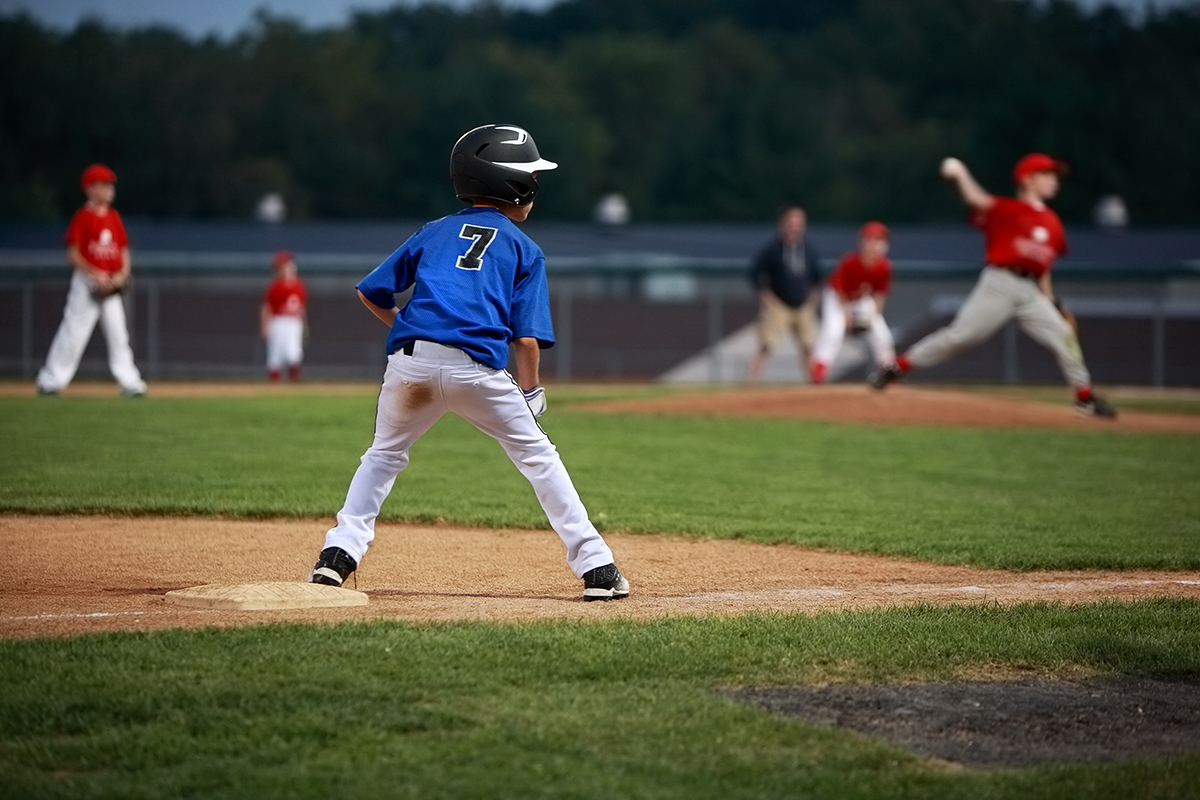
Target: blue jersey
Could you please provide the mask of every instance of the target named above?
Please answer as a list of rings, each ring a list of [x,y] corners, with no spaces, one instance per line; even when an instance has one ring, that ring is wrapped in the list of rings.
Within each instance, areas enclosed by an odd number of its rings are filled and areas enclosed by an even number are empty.
[[[538,246],[495,208],[475,207],[426,224],[356,286],[374,304],[385,309],[396,306],[393,295],[415,285],[410,302],[398,313],[388,338],[389,354],[413,339],[429,341],[460,349],[482,364],[498,369],[506,368],[510,340],[523,337],[535,337],[543,348],[554,344],[543,252]]]

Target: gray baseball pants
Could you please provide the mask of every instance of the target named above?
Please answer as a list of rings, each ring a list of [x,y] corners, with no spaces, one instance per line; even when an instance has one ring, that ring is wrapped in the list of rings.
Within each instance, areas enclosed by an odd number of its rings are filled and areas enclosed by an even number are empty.
[[[1053,353],[1065,378],[1073,388],[1090,387],[1091,381],[1076,334],[1047,296],[1043,294],[1034,280],[1020,276],[1008,269],[989,266],[983,270],[975,286],[951,324],[925,337],[908,350],[905,357],[913,367],[930,367],[946,361],[985,341],[1009,320],[1015,318],[1021,330]]]

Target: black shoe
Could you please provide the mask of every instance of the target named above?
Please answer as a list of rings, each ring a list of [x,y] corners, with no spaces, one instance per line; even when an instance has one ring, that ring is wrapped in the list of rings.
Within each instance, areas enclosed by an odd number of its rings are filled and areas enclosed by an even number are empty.
[[[1075,407],[1077,412],[1086,416],[1092,416],[1113,419],[1117,418],[1117,413],[1115,409],[1099,396],[1092,394],[1085,400],[1076,400]]]
[[[885,368],[881,368],[870,374],[868,378],[868,383],[874,388],[878,390],[884,390],[888,384],[898,381],[901,378],[902,374],[899,368],[894,364]]]
[[[590,570],[583,575],[584,585],[584,600],[589,601],[621,599],[629,596],[630,589],[628,581],[620,574],[614,564],[610,564]]]
[[[309,577],[309,582],[338,587],[342,586],[347,577],[356,571],[358,564],[347,552],[340,548],[332,547],[323,549]]]

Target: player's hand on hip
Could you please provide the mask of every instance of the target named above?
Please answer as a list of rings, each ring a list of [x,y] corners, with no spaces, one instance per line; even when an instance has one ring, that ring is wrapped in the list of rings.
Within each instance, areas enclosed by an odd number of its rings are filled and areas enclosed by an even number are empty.
[[[523,395],[525,400],[535,417],[539,417],[546,411],[547,403],[544,389],[539,385],[528,391],[523,391]]]

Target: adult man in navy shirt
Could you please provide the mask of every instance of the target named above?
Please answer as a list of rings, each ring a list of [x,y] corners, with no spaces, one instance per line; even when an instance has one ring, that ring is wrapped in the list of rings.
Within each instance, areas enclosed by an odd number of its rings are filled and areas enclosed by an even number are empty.
[[[788,329],[794,333],[800,350],[800,369],[802,374],[808,375],[808,359],[816,340],[818,327],[816,309],[820,294],[820,267],[818,257],[806,235],[807,217],[803,207],[791,206],[784,209],[779,216],[777,237],[756,255],[751,271],[751,280],[759,295],[760,311],[758,322],[758,349],[748,371],[748,380],[752,382],[760,379],[772,351]]]

